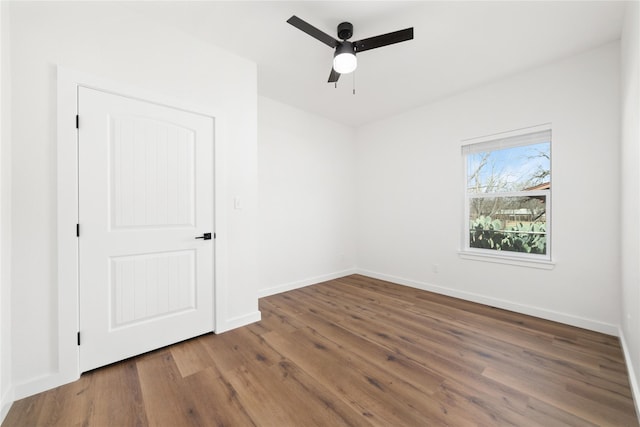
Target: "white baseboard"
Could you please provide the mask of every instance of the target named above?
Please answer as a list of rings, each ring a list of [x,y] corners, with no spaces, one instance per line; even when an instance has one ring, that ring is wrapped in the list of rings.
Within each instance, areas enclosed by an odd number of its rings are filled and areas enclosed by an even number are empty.
[[[58,372],[40,376],[18,384],[14,384],[13,398],[16,400],[24,398],[77,380],[80,377],[76,375],[66,375]],[[258,310],[251,313],[226,320],[217,326],[215,332],[220,333],[250,324],[261,320],[261,314]]]
[[[456,290],[427,283],[405,278],[394,276],[363,269],[358,269],[356,273],[366,276],[428,291],[490,306],[562,323],[615,336],[617,336],[619,331],[618,325],[609,324],[568,314],[522,304],[463,291]]]
[[[356,268],[352,268],[332,273],[317,276],[296,281],[287,283],[273,287],[268,288],[258,291],[258,297],[260,298],[296,289],[315,284],[351,275],[357,273]]]
[[[625,336],[621,327],[619,329],[618,335],[621,343],[628,373],[630,386],[632,391],[632,395],[635,404],[636,414],[640,422],[640,390],[632,360],[626,340]]]
[[[9,387],[5,394],[1,397],[0,404],[0,424],[3,422],[11,407],[13,403],[14,399],[14,392],[12,387]]]
[[[79,379],[79,376],[75,374],[71,375],[58,372],[40,376],[18,384],[14,384],[14,400],[17,400],[37,394],[75,381]]]
[[[260,311],[256,311],[245,315],[239,316],[226,320],[220,324],[216,324],[215,334],[221,333],[244,326],[257,322],[261,320],[261,315]]]

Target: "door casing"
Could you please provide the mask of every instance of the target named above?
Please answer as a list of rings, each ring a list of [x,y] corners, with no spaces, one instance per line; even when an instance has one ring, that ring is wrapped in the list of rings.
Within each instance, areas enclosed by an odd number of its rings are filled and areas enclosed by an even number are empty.
[[[56,371],[41,380],[30,383],[29,390],[22,390],[22,394],[31,394],[77,380],[80,376],[79,349],[77,342],[77,334],[79,330],[79,286],[78,275],[79,263],[78,238],[75,233],[78,220],[78,135],[76,127],[76,116],[78,112],[78,87],[86,87],[132,98],[139,99],[212,117],[215,122],[214,141],[214,220],[216,236],[214,254],[214,332],[219,332],[218,325],[222,325],[226,317],[227,261],[227,191],[225,183],[225,151],[226,131],[224,115],[217,111],[159,94],[58,66],[57,71],[57,238],[58,273],[57,277],[58,349]]]

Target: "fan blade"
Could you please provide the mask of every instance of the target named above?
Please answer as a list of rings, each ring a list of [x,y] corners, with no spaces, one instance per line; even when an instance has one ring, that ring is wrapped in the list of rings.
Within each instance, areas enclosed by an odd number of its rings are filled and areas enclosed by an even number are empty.
[[[290,24],[332,48],[335,48],[340,42],[334,38],[306,22],[294,15],[286,21]]]
[[[356,47],[356,52],[360,52],[377,48],[401,42],[413,39],[413,27],[389,33],[353,42]]]
[[[336,72],[332,67],[331,72],[328,81],[328,83],[333,83],[337,82],[340,76],[340,73]]]

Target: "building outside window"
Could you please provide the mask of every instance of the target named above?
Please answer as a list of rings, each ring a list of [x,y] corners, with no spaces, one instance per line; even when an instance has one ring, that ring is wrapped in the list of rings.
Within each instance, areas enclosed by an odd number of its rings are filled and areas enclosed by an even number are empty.
[[[523,258],[532,260],[551,261],[551,128],[546,125],[464,142],[462,149],[465,165],[465,215],[463,252],[503,257]]]

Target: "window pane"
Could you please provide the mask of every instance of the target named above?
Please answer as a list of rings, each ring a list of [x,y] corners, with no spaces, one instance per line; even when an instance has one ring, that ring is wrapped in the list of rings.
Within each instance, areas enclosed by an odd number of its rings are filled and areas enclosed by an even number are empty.
[[[470,197],[469,202],[469,248],[476,248],[537,254],[546,254],[547,232],[546,212],[547,200],[547,195],[537,195],[533,196],[509,197]]]
[[[467,154],[467,192],[472,194],[502,192],[521,191],[531,189],[550,189],[550,141],[531,145],[513,147],[489,151]]]

